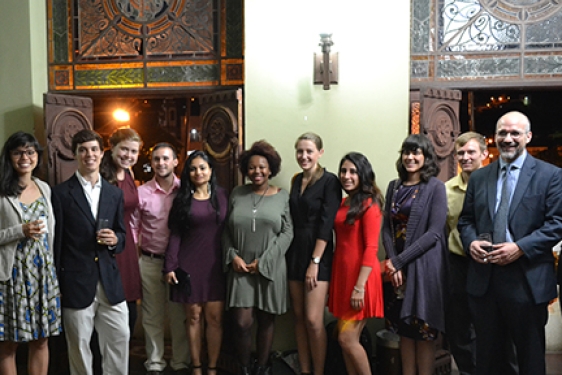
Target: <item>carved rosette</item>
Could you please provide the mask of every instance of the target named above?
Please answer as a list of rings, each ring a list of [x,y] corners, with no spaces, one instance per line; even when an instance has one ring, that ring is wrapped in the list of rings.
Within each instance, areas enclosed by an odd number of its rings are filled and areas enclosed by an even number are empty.
[[[203,142],[203,146],[206,152],[219,162],[224,161],[230,158],[233,147],[237,141],[236,136],[233,129],[237,129],[237,121],[235,116],[229,108],[219,105],[211,108],[205,115],[202,122]]]
[[[435,103],[429,110],[427,115],[430,120],[426,123],[426,127],[425,131],[432,141],[437,156],[442,159],[447,157],[454,151],[454,142],[458,134],[459,124],[454,124],[458,121],[455,116],[455,111],[450,106],[445,103]]]

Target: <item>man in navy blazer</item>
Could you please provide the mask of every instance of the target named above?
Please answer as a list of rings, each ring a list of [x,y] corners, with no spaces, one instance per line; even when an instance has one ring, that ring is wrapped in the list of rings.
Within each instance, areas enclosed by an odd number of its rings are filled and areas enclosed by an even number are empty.
[[[547,304],[557,296],[554,263],[552,248],[562,237],[562,172],[559,168],[534,158],[525,150],[532,137],[529,119],[520,112],[509,112],[500,118],[496,127],[495,139],[500,155],[499,160],[473,173],[470,179],[458,226],[465,251],[471,258],[467,282],[470,309],[474,319],[477,345],[476,374],[502,374],[498,370],[502,365],[497,356],[498,348],[504,348],[508,331],[516,347],[520,375],[542,375],[546,374],[545,355],[545,327],[548,317]],[[513,188],[510,198],[506,232],[498,231],[507,239],[499,243],[494,242],[491,251],[485,250],[491,243],[479,239],[479,234],[493,233],[495,213],[500,203],[503,180],[503,166],[510,166],[509,183]]]
[[[66,181],[54,187],[52,191],[52,203],[56,219],[55,234],[55,260],[62,295],[63,321],[68,347],[71,374],[92,375],[92,357],[90,343],[94,327],[98,334],[104,374],[128,374],[128,312],[115,255],[124,249],[125,229],[123,218],[123,195],[121,190],[101,178],[99,168],[103,152],[103,140],[98,134],[90,130],[82,130],[73,137],[72,145],[78,165],[78,169],[73,176]],[[98,224],[102,218],[108,221],[104,229],[99,229]]]

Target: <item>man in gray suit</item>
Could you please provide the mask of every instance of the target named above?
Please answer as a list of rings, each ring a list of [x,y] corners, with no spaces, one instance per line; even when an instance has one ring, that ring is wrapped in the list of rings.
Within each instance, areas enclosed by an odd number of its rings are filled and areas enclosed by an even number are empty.
[[[546,374],[545,355],[545,327],[548,317],[547,305],[557,294],[552,248],[562,237],[562,172],[559,168],[534,158],[525,150],[532,137],[529,119],[520,112],[509,112],[500,118],[497,124],[495,139],[500,155],[499,160],[473,173],[470,179],[458,226],[465,251],[471,258],[468,271],[467,290],[476,332],[477,347],[476,374],[501,375],[502,362],[497,359],[498,348],[504,348],[509,333],[515,345],[521,375],[542,375]],[[493,234],[493,245],[480,237],[483,233]]]

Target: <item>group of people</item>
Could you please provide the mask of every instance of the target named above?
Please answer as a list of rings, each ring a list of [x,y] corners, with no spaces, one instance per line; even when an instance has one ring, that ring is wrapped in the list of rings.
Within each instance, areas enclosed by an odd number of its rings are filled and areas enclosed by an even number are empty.
[[[74,176],[52,189],[32,175],[41,162],[41,147],[33,136],[19,131],[7,140],[0,157],[0,374],[15,374],[15,352],[19,342],[29,342],[29,374],[46,374],[48,365],[47,338],[66,332],[71,374],[92,374],[91,337],[96,331],[104,373],[128,373],[128,342],[136,322],[136,304],[140,298],[147,353],[146,369],[149,375],[161,374],[166,366],[163,356],[164,319],[167,305],[174,353],[170,366],[179,373],[216,374],[223,333],[223,310],[230,310],[234,342],[242,375],[270,375],[275,318],[292,307],[301,374],[324,374],[328,339],[323,322],[325,305],[337,320],[337,333],[348,375],[371,374],[370,360],[359,338],[369,318],[385,318],[388,328],[399,335],[403,375],[429,375],[433,373],[436,337],[445,332],[461,374],[545,374],[545,333],[548,301],[556,297],[556,280],[552,248],[562,237],[562,170],[529,156],[525,149],[532,136],[529,119],[519,112],[509,112],[497,122],[495,138],[500,154],[499,161],[481,169],[487,153],[483,136],[472,132],[461,134],[454,146],[461,173],[445,184],[436,178],[440,168],[431,142],[425,135],[410,135],[403,141],[396,164],[398,178],[390,182],[384,197],[376,182],[374,169],[363,153],[351,152],[342,157],[336,175],[319,165],[324,151],[321,137],[305,132],[295,143],[296,159],[302,171],[292,178],[290,192],[271,184],[281,167],[281,157],[269,142],[258,141],[240,155],[238,167],[249,183],[235,188],[230,194],[219,185],[210,157],[202,150],[190,153],[179,179],[173,172],[179,162],[173,145],[161,142],[152,148],[153,179],[137,188],[131,171],[143,141],[133,129],[118,129],[110,138],[110,149],[104,153],[102,137],[88,129],[74,135],[72,146],[79,167]],[[379,241],[383,243],[387,259],[379,261]],[[252,357],[254,323],[256,327],[256,356]]]

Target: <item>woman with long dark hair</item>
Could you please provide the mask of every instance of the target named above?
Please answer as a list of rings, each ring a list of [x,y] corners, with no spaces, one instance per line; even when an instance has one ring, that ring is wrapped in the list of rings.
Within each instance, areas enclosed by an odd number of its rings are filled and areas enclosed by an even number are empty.
[[[235,340],[242,375],[251,374],[252,325],[257,321],[257,360],[253,375],[271,375],[269,359],[273,341],[275,316],[286,312],[288,308],[287,272],[285,255],[293,237],[293,232],[288,192],[270,184],[270,179],[280,171],[281,158],[275,149],[266,141],[259,141],[254,143],[250,149],[243,152],[240,157],[240,172],[252,182],[235,188],[230,196],[229,215],[223,238],[224,245],[225,265],[227,272],[227,306],[232,312],[234,324]]]
[[[115,131],[109,138],[110,150],[105,151],[100,168],[100,175],[110,183],[117,186],[123,191],[124,199],[124,221],[126,228],[126,239],[124,251],[116,255],[116,259],[119,269],[129,312],[129,322],[130,336],[132,339],[137,316],[137,310],[136,301],[142,298],[142,286],[139,265],[139,259],[130,225],[131,217],[139,203],[137,188],[132,175],[131,168],[137,163],[139,151],[142,146],[142,140],[136,131],[130,128],[122,128]]]
[[[168,223],[171,233],[163,270],[167,282],[172,285],[177,284],[179,275],[175,272],[188,273],[192,291],[189,295],[180,289],[171,289],[171,298],[173,302],[185,304],[188,327],[188,333],[193,373],[198,375],[202,374],[201,344],[204,336],[206,338],[208,359],[207,374],[216,374],[217,370],[216,366],[220,351],[222,336],[222,320],[225,297],[225,279],[222,269],[222,250],[220,240],[227,212],[228,198],[226,190],[217,185],[215,171],[207,154],[201,150],[191,153],[184,166],[181,176],[181,184],[170,211]],[[205,326],[205,335],[201,330]]]
[[[288,275],[292,306],[295,316],[295,331],[301,374],[310,374],[312,367],[316,375],[323,375],[327,343],[327,337],[324,325],[324,313],[331,272],[333,253],[333,222],[341,201],[341,186],[336,176],[320,166],[319,161],[324,152],[322,139],[316,134],[308,132],[301,135],[295,143],[296,158],[302,172],[293,177],[289,200],[294,229],[294,237],[287,254]]]
[[[48,337],[61,335],[61,325],[60,292],[54,263],[53,238],[55,220],[51,203],[51,190],[47,184],[32,175],[41,164],[43,150],[36,139],[30,134],[19,131],[9,137],[4,146],[0,155],[0,375],[16,375],[16,349],[20,343],[27,342],[29,351],[28,362],[28,375],[47,375],[49,359]]]
[[[368,318],[383,316],[382,282],[377,254],[382,215],[383,197],[377,185],[371,164],[365,156],[356,152],[350,152],[341,159],[339,170],[340,183],[347,196],[342,200],[334,222],[336,242],[329,295],[329,309],[338,320],[338,340],[341,345],[348,375],[363,375],[371,373],[369,358],[359,339]]]
[[[446,245],[445,225],[447,213],[447,203],[444,183],[436,178],[439,171],[433,147],[429,139],[423,135],[415,134],[406,138],[402,144],[399,157],[396,163],[399,179],[392,181],[387,190],[384,222],[383,227],[383,241],[388,257],[386,270],[392,281],[392,286],[385,294],[385,316],[390,329],[400,336],[402,367],[404,375],[431,375],[433,371],[435,352],[434,341],[440,332],[444,332],[444,311],[448,261],[448,252]]]

